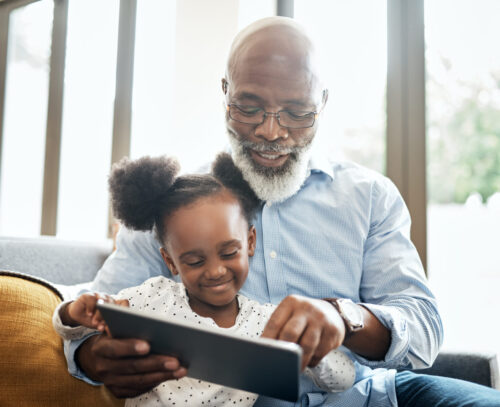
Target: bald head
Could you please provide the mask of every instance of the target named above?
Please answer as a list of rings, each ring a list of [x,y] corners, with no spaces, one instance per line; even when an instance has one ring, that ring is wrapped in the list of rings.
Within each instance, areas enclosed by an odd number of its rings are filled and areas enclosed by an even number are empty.
[[[244,28],[235,38],[230,49],[226,70],[226,79],[231,85],[232,79],[245,69],[254,70],[258,69],[265,70],[271,67],[285,75],[290,73],[290,79],[296,80],[299,76],[314,91],[321,90],[322,85],[315,53],[314,45],[302,26],[294,20],[286,17],[269,17],[257,21]]]

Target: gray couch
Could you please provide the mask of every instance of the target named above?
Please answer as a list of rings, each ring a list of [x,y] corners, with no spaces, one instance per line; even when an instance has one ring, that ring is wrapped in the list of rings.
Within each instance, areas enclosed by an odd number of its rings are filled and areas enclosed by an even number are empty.
[[[42,278],[56,284],[77,284],[92,280],[94,276],[112,249],[112,242],[108,241],[97,243],[86,243],[67,241],[49,237],[34,238],[32,239],[26,238],[0,237],[0,270],[7,270],[20,272]],[[441,352],[432,368],[418,371],[419,372],[456,378],[474,382],[498,389],[500,389],[497,358],[495,354],[487,353],[447,352]],[[64,287],[59,287],[64,292]]]

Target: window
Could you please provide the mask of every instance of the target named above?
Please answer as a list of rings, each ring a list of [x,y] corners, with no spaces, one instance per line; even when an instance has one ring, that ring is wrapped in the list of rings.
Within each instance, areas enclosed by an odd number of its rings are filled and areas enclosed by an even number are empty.
[[[108,204],[107,177],[110,166],[116,66],[119,0],[69,1],[65,76],[60,176],[57,227],[57,235],[61,237],[82,240],[103,239],[107,233]]]
[[[275,13],[275,3],[267,0],[248,0],[217,2],[189,1],[177,2],[166,2],[162,0],[138,2],[136,37],[131,156],[170,154],[179,158],[183,171],[196,171],[219,151],[223,150],[227,144],[221,83],[225,70],[225,62],[232,39],[239,29],[255,20]]]
[[[0,234],[15,236],[34,236],[39,234],[40,230],[46,123],[47,112],[50,50],[53,12],[53,1],[44,0],[10,11],[8,38],[5,103],[0,180]]]
[[[386,120],[385,106],[387,49],[387,13],[385,0],[369,1],[345,1],[295,0],[295,19],[303,24],[315,39],[321,54],[322,74],[329,89],[329,99],[321,120],[318,140],[330,155],[342,159],[348,159],[382,172],[385,170],[385,142]]]
[[[448,347],[499,351],[498,340],[500,333],[497,324],[491,324],[490,311],[498,308],[498,290],[500,283],[499,237],[500,233],[500,54],[498,50],[500,3],[495,0],[482,0],[473,2],[462,0],[433,0],[425,3],[427,121],[428,179],[428,267],[430,279],[440,303],[446,331],[445,340]],[[476,329],[463,329],[464,323],[468,326],[482,326],[489,330],[488,334],[477,335]]]
[[[174,153],[176,138],[172,128],[172,124],[174,117],[175,60],[176,2],[160,0],[149,0],[145,2],[139,2],[137,10],[133,92],[132,123],[131,156],[135,158],[145,155],[158,155],[164,153]]]

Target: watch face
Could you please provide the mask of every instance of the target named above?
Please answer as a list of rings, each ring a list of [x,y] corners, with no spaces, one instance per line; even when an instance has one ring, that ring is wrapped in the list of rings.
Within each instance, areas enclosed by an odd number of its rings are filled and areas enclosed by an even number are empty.
[[[344,316],[349,322],[353,327],[363,327],[363,316],[361,311],[356,304],[355,304],[350,300],[346,299],[337,300],[341,311]]]

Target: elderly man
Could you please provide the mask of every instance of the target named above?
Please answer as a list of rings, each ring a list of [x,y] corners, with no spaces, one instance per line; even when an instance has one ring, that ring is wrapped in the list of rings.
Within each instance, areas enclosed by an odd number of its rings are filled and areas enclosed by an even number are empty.
[[[255,22],[239,33],[232,45],[222,86],[225,100],[227,129],[235,163],[263,203],[255,218],[258,242],[248,279],[242,290],[244,294],[259,301],[280,304],[263,332],[264,336],[296,342],[304,349],[304,365],[314,365],[331,350],[340,346],[356,360],[356,384],[343,393],[324,393],[307,378],[301,379],[303,392],[299,405],[354,406],[438,405],[463,405],[500,405],[497,391],[448,379],[396,372],[395,368],[425,368],[433,363],[442,340],[442,327],[435,300],[429,289],[416,251],[409,238],[410,221],[408,212],[395,186],[386,177],[352,164],[331,163],[312,149],[320,114],[328,99],[328,91],[323,87],[316,65],[313,45],[298,23],[286,18],[269,18]],[[66,345],[69,368],[73,374],[86,380],[102,382],[118,396],[127,397],[139,394],[166,380],[184,376],[186,371],[175,358],[149,354],[149,344],[139,340],[118,340],[99,335]],[[117,250],[106,262],[93,283],[93,289],[108,292],[139,284],[150,277],[163,274],[173,277],[163,264],[158,243],[151,234],[131,232],[123,228],[118,235]],[[260,397],[256,404],[262,406],[284,406],[290,403]],[[497,397],[494,402],[479,404],[480,398]]]

